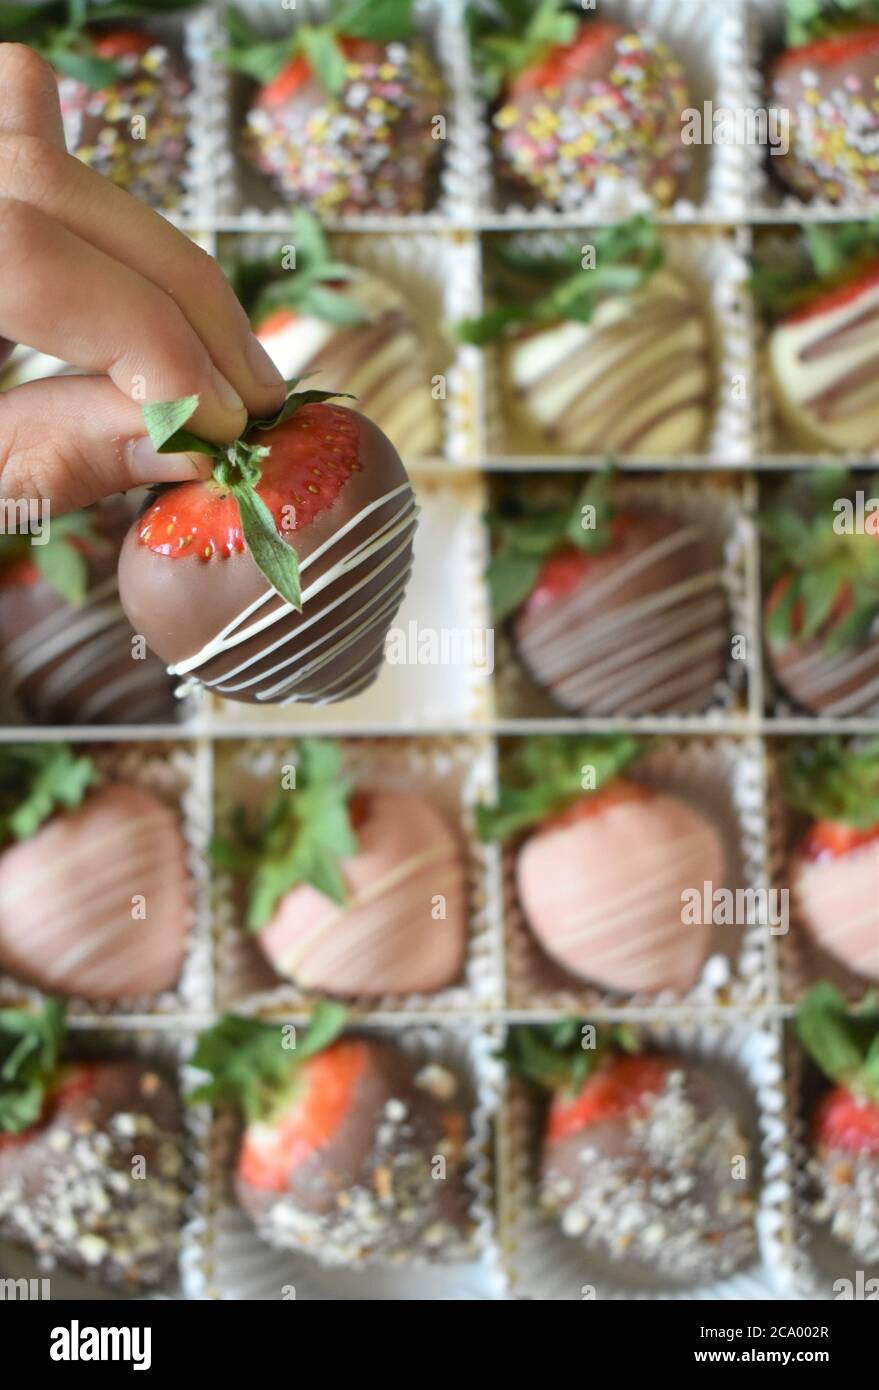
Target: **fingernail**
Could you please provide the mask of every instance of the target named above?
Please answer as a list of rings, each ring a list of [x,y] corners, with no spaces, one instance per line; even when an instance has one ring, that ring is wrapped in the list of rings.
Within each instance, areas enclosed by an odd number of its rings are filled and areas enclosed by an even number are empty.
[[[216,367],[212,367],[212,383],[215,394],[221,405],[231,412],[245,412],[245,406],[242,399],[234,388]]]
[[[213,464],[209,456],[198,454],[162,454],[155,449],[147,435],[129,441],[127,448],[127,463],[132,482],[139,483],[189,481],[210,477]]]
[[[255,335],[251,335],[248,340],[245,354],[248,365],[257,383],[268,388],[275,388],[280,392],[284,384],[283,378],[267,352]]]

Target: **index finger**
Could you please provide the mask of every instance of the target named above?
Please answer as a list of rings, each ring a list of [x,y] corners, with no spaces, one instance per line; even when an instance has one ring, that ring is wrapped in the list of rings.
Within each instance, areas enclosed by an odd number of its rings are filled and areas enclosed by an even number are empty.
[[[36,136],[62,152],[66,149],[55,73],[46,61],[26,45],[16,43],[0,42],[0,133]]]

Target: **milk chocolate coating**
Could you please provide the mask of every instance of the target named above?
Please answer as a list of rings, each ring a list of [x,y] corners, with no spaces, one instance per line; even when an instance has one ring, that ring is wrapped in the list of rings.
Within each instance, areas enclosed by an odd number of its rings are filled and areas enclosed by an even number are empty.
[[[714,1079],[685,1059],[675,1057],[663,1090],[649,1099],[637,1118],[629,1112],[590,1124],[586,1129],[558,1139],[545,1139],[541,1160],[541,1205],[559,1219],[564,1233],[591,1249],[647,1267],[678,1283],[703,1283],[730,1273],[756,1257],[753,1192],[749,1147],[732,1106],[724,1102]],[[734,1160],[747,1158],[747,1177],[734,1177]]]
[[[792,641],[783,646],[771,641],[766,644],[769,664],[778,684],[794,702],[810,712],[841,717],[874,714],[879,708],[879,634],[861,645],[845,647],[838,651],[830,649],[819,639],[800,644]]]
[[[876,84],[879,77],[879,41],[875,36],[864,52],[847,52],[843,60],[829,64],[813,52],[785,54],[769,76],[769,106],[789,112],[791,142],[788,152],[768,159],[772,171],[796,193],[807,199],[818,195],[835,202],[847,199],[875,198],[879,192],[879,165],[876,155],[879,132],[879,95]]]
[[[173,717],[175,705],[172,685],[161,663],[152,654],[136,655],[132,645],[133,633],[121,608],[115,574],[120,543],[128,517],[102,515],[96,524],[104,543],[87,554],[88,591],[82,604],[68,604],[42,576],[26,583],[0,584],[0,677],[23,714],[35,724],[139,724],[166,721]]]
[[[290,1173],[288,1191],[280,1193],[254,1187],[238,1176],[235,1186],[240,1203],[252,1218],[260,1235],[272,1245],[302,1251],[329,1265],[358,1265],[373,1261],[400,1263],[418,1255],[439,1259],[460,1258],[468,1228],[460,1152],[457,1143],[449,1143],[449,1118],[464,1138],[464,1118],[458,1106],[435,1095],[419,1081],[424,1064],[388,1042],[368,1040],[366,1068],[356,1081],[347,1113],[331,1138],[299,1161]],[[446,1161],[445,1177],[434,1176],[434,1160],[443,1155]]]
[[[201,664],[193,675],[224,697],[248,703],[259,702],[296,667],[296,684],[271,696],[272,701],[298,700],[324,703],[350,697],[372,683],[382,665],[385,636],[404,592],[412,556],[411,529],[407,541],[390,540],[369,561],[337,578],[297,612],[290,613],[260,633]],[[125,538],[119,561],[119,592],[129,620],[164,661],[173,664],[192,658],[270,588],[247,550],[206,562],[193,552],[174,559],[156,553],[138,541],[136,524]],[[387,437],[367,417],[345,410],[356,422],[361,469],[351,474],[333,504],[321,511],[308,527],[288,534],[301,563],[365,507],[408,481],[403,464]],[[328,573],[342,556],[370,538],[406,504],[405,493],[377,508],[303,573],[304,589]],[[390,601],[386,619],[357,636],[357,628]],[[285,607],[275,594],[255,615],[260,619]],[[345,643],[337,654],[312,671],[309,666],[336,643]],[[388,564],[359,588],[365,574],[386,560]],[[269,675],[281,662],[292,662],[275,675]],[[265,649],[283,641],[283,647],[267,654]],[[251,663],[239,676],[231,676],[244,663]]]
[[[167,1282],[175,1272],[183,1197],[180,1113],[177,1095],[171,1084],[146,1063],[133,1060],[110,1060],[74,1065],[70,1079],[90,1078],[85,1093],[60,1094],[44,1123],[17,1137],[0,1136],[0,1235],[80,1274],[117,1289],[153,1288]],[[131,1160],[143,1159],[143,1175],[137,1176]]]
[[[532,611],[524,606],[513,622],[517,648],[525,667],[563,708],[585,716],[704,711],[725,669],[729,647],[728,608],[721,577],[721,560],[695,525],[666,516],[644,512],[610,549],[593,557],[586,573],[573,592]]]

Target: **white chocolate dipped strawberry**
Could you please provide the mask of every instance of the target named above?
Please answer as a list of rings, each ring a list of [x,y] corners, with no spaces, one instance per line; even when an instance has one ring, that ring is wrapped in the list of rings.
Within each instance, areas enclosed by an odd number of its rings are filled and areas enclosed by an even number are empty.
[[[709,325],[697,295],[682,276],[666,266],[658,231],[641,217],[626,223],[590,234],[595,260],[583,265],[584,246],[563,241],[551,251],[533,251],[515,241],[498,243],[491,264],[494,274],[493,295],[487,312],[479,319],[466,321],[457,328],[462,340],[481,344],[502,337],[505,376],[515,420],[557,451],[582,454],[673,455],[699,450],[704,441],[714,387]]]
[[[643,751],[635,740],[627,737],[577,740],[534,737],[519,745],[497,807],[483,810],[479,823],[486,839],[529,831],[516,852],[515,878],[519,901],[530,929],[546,954],[573,976],[611,990],[633,993],[684,992],[695,984],[708,954],[712,925],[684,921],[685,895],[707,883],[724,886],[727,861],[721,837],[710,821],[680,797],[656,791],[618,774]],[[583,795],[584,768],[594,772],[596,790]]]
[[[404,457],[438,454],[442,446],[442,416],[433,394],[431,372],[418,327],[403,294],[385,281],[334,258],[320,225],[304,208],[293,211],[290,239],[296,251],[295,266],[282,270],[282,254],[230,261],[224,268],[249,315],[257,335],[285,379],[315,376],[317,385],[327,383],[356,397],[359,409],[378,425]]]
[[[0,968],[46,991],[104,1001],[118,1001],[155,995],[172,987],[180,974],[188,929],[191,895],[185,845],[176,813],[153,793],[124,782],[99,785],[92,759],[77,756],[64,744],[8,745],[0,763],[3,849],[0,853]]]
[[[879,742],[846,746],[839,738],[829,737],[801,745],[788,756],[782,768],[782,786],[787,803],[811,821],[790,858],[789,877],[798,923],[817,946],[860,977],[879,982]]]
[[[390,994],[432,993],[451,984],[461,975],[467,935],[466,871],[460,844],[441,814],[419,794],[379,788],[351,790],[337,745],[324,741],[303,741],[298,752],[296,789],[279,791],[256,835],[214,841],[215,859],[249,880],[248,925],[276,972],[306,989],[342,995],[378,997]]]

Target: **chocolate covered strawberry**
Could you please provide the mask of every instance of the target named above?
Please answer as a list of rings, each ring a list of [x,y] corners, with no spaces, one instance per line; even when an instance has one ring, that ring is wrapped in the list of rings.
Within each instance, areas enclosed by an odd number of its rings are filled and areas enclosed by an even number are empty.
[[[781,497],[765,510],[763,519],[769,587],[764,606],[764,630],[769,661],[778,684],[795,702],[809,711],[830,716],[868,715],[879,707],[879,532],[866,512],[863,527],[848,522],[845,509],[853,483],[843,475],[828,472],[811,477],[809,490],[801,499]]]
[[[593,194],[646,193],[660,208],[669,205],[680,192],[690,164],[689,151],[682,138],[682,113],[689,103],[683,69],[664,41],[648,29],[593,19],[583,20],[582,8],[563,0],[495,0],[485,8],[468,7],[475,65],[482,74],[485,94],[494,100],[492,123],[499,170],[515,191],[530,202],[564,210],[576,209]]]
[[[559,1223],[564,1235],[582,1244],[588,1252],[602,1254],[679,1283],[702,1283],[729,1275],[756,1258],[753,1185],[750,1176],[750,1145],[724,1082],[684,1056],[643,1050],[628,1030],[603,1027],[597,1041],[585,1042],[595,1031],[570,1020],[550,1026],[512,1028],[506,1054],[511,1069],[553,1094],[544,1121],[539,1171],[539,1202]],[[738,1176],[736,1160],[747,1174]]]
[[[642,217],[589,234],[595,262],[585,263],[582,236],[546,252],[521,239],[495,241],[489,263],[491,290],[487,313],[457,325],[462,340],[479,344],[499,339],[514,431],[528,430],[537,442],[566,453],[591,454],[673,455],[698,450],[703,444],[714,393],[709,327],[702,305],[685,279],[664,264],[664,253],[658,230]]]
[[[466,1250],[468,1226],[463,1175],[464,1115],[457,1100],[459,1080],[443,1066],[422,1063],[394,1044],[376,1038],[340,1035],[345,1011],[326,1004],[315,1012],[309,1031],[299,1040],[286,1029],[228,1015],[201,1037],[192,1065],[211,1074],[213,1079],[191,1096],[240,1109],[244,1126],[235,1169],[235,1191],[261,1237],[273,1246],[310,1255],[323,1264],[357,1266],[373,1262],[400,1263],[418,1257],[438,1260],[460,1258]]]
[[[61,1060],[63,1021],[59,1006],[49,1001],[40,1012],[0,1010],[0,1237],[31,1249],[48,1268],[56,1264],[122,1292],[155,1289],[174,1277],[184,1196],[182,1140],[178,1097],[172,1084],[150,1064],[134,1059]]]
[[[252,423],[242,441],[218,447],[194,438],[184,427],[199,398],[144,408],[153,444],[169,452],[196,448],[215,459],[212,479],[163,489],[130,530],[120,555],[119,580],[122,603],[131,622],[175,674],[189,676],[226,698],[252,703],[330,702],[351,697],[372,683],[382,665],[385,636],[402,599],[410,571],[417,510],[408,476],[392,444],[371,421],[349,409],[328,403],[330,393],[292,390],[282,411],[273,421]]]
[[[213,859],[248,884],[247,925],[276,971],[304,987],[342,995],[377,996],[437,991],[454,982],[461,973],[467,937],[466,871],[460,843],[442,816],[426,799],[414,793],[376,787],[352,789],[337,744],[308,740],[298,746],[295,787],[277,792],[253,827],[242,813],[230,833],[214,838]]]
[[[139,645],[120,605],[116,573],[119,549],[130,518],[123,507],[104,507],[47,520],[41,534],[0,535],[0,678],[18,710],[33,722],[44,724],[142,724],[170,718],[174,710],[173,688],[160,662]]]
[[[225,268],[259,338],[285,379],[313,374],[350,392],[366,415],[384,431],[403,457],[440,453],[442,445],[442,419],[438,403],[433,397],[431,369],[418,327],[402,294],[388,283],[334,258],[319,223],[301,207],[294,212],[291,235],[296,250],[295,269],[282,269],[282,254],[234,261]]]
[[[603,476],[585,488],[572,507],[540,510],[512,496],[493,520],[495,544],[488,575],[497,620],[508,619],[517,654],[533,678],[565,709],[584,716],[700,712],[711,704],[726,667],[729,648],[728,606],[723,584],[722,555],[697,524],[641,506],[627,508],[615,506]]]
[[[162,210],[172,210],[180,200],[187,153],[187,118],[191,86],[180,51],[139,22],[191,7],[192,0],[160,0],[156,3],[122,2],[109,6],[101,0],[72,4],[50,0],[42,5],[5,7],[16,12],[2,15],[0,37],[29,43],[51,63],[58,75],[59,95],[67,145],[81,160],[137,197]]]
[[[378,6],[367,0],[337,0],[324,24],[297,23],[283,38],[271,40],[233,8],[229,13],[230,50],[225,56],[228,63],[261,83],[247,116],[246,143],[253,160],[291,201],[306,203],[324,217],[363,213],[400,214],[423,211],[432,200],[434,177],[442,146],[435,134],[436,118],[443,113],[444,83],[426,46],[415,37],[411,0],[385,0]]]
[[[788,113],[789,137],[787,151],[770,160],[774,172],[803,199],[818,196],[833,202],[867,200],[879,194],[879,7],[874,0],[798,0],[788,6],[787,47],[774,61],[769,72],[770,104]]]
[[[77,755],[65,744],[11,744],[0,750],[0,968],[46,991],[112,1001],[146,997],[171,988],[179,977],[189,922],[191,891],[185,846],[176,812],[151,792],[128,782],[102,783],[90,757]]]
[[[782,764],[782,788],[787,804],[810,820],[791,857],[789,877],[798,922],[816,944],[857,974],[879,982],[879,744],[845,745],[838,738],[826,738],[798,747]]]
[[[516,894],[528,924],[544,952],[573,976],[615,991],[656,993],[662,990],[686,991],[696,983],[708,952],[712,927],[684,919],[685,894],[706,884],[724,886],[726,868],[724,847],[717,829],[700,812],[679,797],[656,791],[620,774],[645,751],[636,739],[620,736],[579,739],[535,737],[520,741],[506,761],[498,805],[479,809],[479,828],[484,839],[514,838]]]
[[[860,1261],[879,1261],[879,1019],[874,1000],[867,1001],[858,1009],[848,1010],[844,1000],[832,986],[823,982],[812,989],[797,1009],[797,1028],[801,1042],[833,1086],[825,1091],[812,1112],[810,1133],[812,1154],[808,1169],[819,1193],[813,1214],[817,1220],[828,1225],[833,1235],[851,1250]]]

